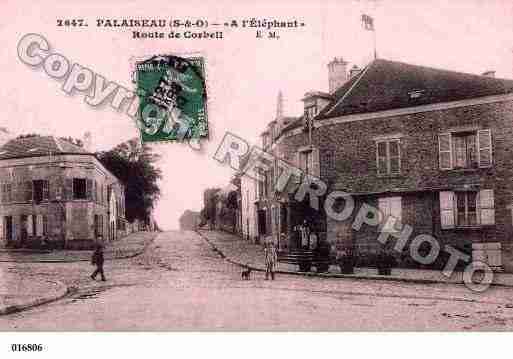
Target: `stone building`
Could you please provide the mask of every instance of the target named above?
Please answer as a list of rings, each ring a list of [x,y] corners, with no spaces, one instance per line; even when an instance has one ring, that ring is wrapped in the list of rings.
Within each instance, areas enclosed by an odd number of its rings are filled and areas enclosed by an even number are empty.
[[[378,235],[382,230],[398,236],[405,223],[413,228],[412,238],[417,234],[432,234],[442,245],[450,244],[467,253],[481,256],[492,265],[510,267],[513,239],[513,80],[498,79],[491,76],[467,74],[378,59],[361,70],[354,68],[348,71],[346,82],[341,81],[340,67],[348,64],[338,58],[328,69],[338,77],[328,83],[340,85],[328,93],[314,91],[307,93],[304,99],[304,116],[285,122],[274,119],[262,134],[263,149],[321,179],[327,186],[327,193],[338,190],[350,193],[355,200],[356,209],[352,217],[343,222],[331,219],[322,211],[312,211],[306,202],[298,203],[290,195],[272,191],[277,176],[275,167],[270,169],[265,180],[259,183],[257,209],[260,234],[272,235],[276,239],[287,237],[284,247],[297,247],[297,237],[292,228],[306,218],[322,239],[329,242],[333,251],[350,246],[360,253],[372,253],[379,250]],[[382,222],[380,226],[364,226],[358,232],[352,228],[354,216],[364,202],[379,209]],[[397,221],[388,228],[383,227],[387,217],[392,217]],[[313,124],[310,132],[305,124],[309,118]]]
[[[3,245],[10,243],[22,245],[31,241],[43,239],[68,248],[87,248],[99,241],[115,240],[125,233],[125,217],[124,188],[117,178],[104,167],[94,155],[83,148],[64,140],[51,136],[12,139],[0,147],[0,237]]]

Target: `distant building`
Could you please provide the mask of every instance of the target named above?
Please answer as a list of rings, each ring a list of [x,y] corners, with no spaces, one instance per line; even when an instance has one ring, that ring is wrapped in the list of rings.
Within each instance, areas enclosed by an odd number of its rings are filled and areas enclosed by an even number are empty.
[[[120,181],[102,165],[95,155],[78,146],[52,136],[12,139],[0,148],[0,239],[4,244],[15,243],[22,245],[32,239],[43,238],[49,241],[60,242],[68,248],[90,247],[96,242],[115,240],[125,233],[125,211],[124,188]]]

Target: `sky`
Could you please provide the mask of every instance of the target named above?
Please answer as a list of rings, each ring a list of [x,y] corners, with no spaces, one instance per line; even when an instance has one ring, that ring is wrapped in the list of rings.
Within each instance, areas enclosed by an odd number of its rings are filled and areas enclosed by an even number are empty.
[[[302,114],[302,97],[309,90],[328,91],[327,63],[334,57],[342,57],[352,65],[363,67],[373,59],[373,33],[363,30],[360,20],[362,12],[372,16],[375,22],[378,58],[478,74],[493,69],[500,78],[513,78],[513,1],[458,0],[450,2],[437,0],[317,1],[262,0],[258,1],[159,1],[143,2],[112,0],[47,1],[44,5],[37,2],[0,0],[4,16],[0,28],[3,50],[0,54],[3,82],[0,88],[0,103],[3,109],[0,124],[14,134],[37,133],[81,138],[86,131],[92,132],[94,150],[106,150],[139,134],[133,122],[123,111],[119,112],[107,106],[94,108],[85,103],[83,91],[68,96],[61,90],[62,82],[49,77],[41,68],[31,68],[17,58],[17,44],[26,33],[42,34],[50,42],[51,52],[56,52],[120,85],[130,88],[130,58],[166,53],[182,54],[199,53],[206,59],[209,128],[210,136],[202,145],[205,150],[198,152],[181,143],[164,143],[152,145],[153,150],[163,156],[158,164],[164,176],[160,184],[162,195],[155,209],[155,218],[163,229],[177,228],[179,216],[187,209],[201,210],[203,190],[208,187],[226,186],[233,173],[232,169],[215,161],[213,155],[227,130],[257,145],[258,136],[275,115],[278,91],[284,93],[284,115],[295,116]],[[126,18],[205,19],[211,22],[222,22],[234,19],[299,19],[307,25],[301,28],[280,30],[280,39],[257,39],[253,29],[225,29],[223,39],[192,40],[176,39],[133,39],[129,29],[99,28],[95,25],[97,18],[121,19]],[[89,24],[88,28],[56,27],[57,19],[84,18]]]

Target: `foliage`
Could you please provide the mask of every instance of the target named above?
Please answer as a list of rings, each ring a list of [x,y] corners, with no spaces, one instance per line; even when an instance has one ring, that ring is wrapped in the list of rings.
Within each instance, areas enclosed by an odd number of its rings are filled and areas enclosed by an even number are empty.
[[[114,174],[125,186],[125,198],[126,218],[130,223],[135,219],[146,221],[149,219],[151,212],[159,198],[161,193],[158,182],[162,177],[161,170],[156,167],[156,162],[161,158],[157,154],[153,153],[147,145],[142,145],[136,137],[123,143],[108,151],[97,153],[98,158],[106,168]]]

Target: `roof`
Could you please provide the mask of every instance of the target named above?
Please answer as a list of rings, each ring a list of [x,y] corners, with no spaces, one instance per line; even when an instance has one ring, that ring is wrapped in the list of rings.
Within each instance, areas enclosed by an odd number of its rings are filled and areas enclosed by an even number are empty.
[[[372,112],[468,99],[487,96],[513,93],[513,80],[502,79],[415,65],[380,59],[376,59],[371,63],[358,75],[354,77],[333,93],[334,100],[320,112],[317,118],[321,119],[346,115]]]
[[[318,97],[326,99],[331,100],[333,99],[332,95],[328,93],[320,91],[310,91],[306,93],[305,94],[302,100],[303,101],[304,101],[313,97]]]
[[[26,157],[43,156],[52,153],[52,155],[63,154],[91,154],[84,149],[65,140],[60,139],[53,136],[35,136],[37,137],[19,138],[10,140],[0,148],[0,160],[4,159]]]

